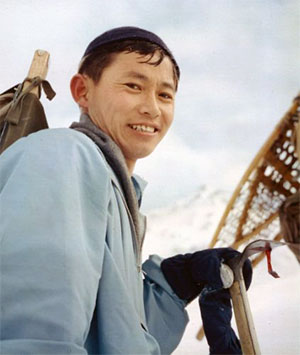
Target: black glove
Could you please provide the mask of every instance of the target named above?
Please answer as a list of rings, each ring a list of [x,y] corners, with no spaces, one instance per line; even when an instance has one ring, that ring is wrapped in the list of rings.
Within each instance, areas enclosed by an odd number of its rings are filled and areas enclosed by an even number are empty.
[[[241,254],[232,248],[217,248],[200,251],[192,254],[178,255],[164,260],[161,265],[162,272],[174,291],[180,298],[189,302],[200,294],[199,301],[205,334],[210,348],[210,354],[242,354],[240,342],[231,326],[232,311],[229,290],[223,288],[223,284],[220,273],[221,263],[225,263]],[[252,278],[252,267],[250,261],[247,259],[243,266],[243,275],[245,282],[246,290],[250,286]]]
[[[216,290],[222,289],[223,285],[220,274],[221,262],[225,263],[229,260],[241,254],[239,252],[231,248],[215,248],[196,252],[192,254],[178,255],[165,259],[161,264],[162,271],[166,279],[174,291],[180,298],[189,302],[198,296],[204,287],[205,286],[209,286]],[[252,278],[252,269],[250,261],[246,260],[243,267],[243,272],[246,288],[249,288]]]
[[[225,354],[242,354],[240,342],[231,326],[232,310],[229,290],[225,289],[216,291],[209,287],[205,287],[202,291],[199,300],[200,310],[205,334],[210,350],[209,355]]]

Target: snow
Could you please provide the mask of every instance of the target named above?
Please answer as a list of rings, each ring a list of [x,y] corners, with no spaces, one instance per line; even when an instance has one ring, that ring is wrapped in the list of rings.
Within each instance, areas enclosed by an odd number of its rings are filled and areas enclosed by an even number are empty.
[[[268,275],[266,261],[262,261],[254,270],[253,281],[248,293],[249,302],[252,312],[260,348],[263,355],[300,355],[300,270],[298,262],[288,247],[284,246],[275,249],[272,253],[272,267],[280,276],[279,280]],[[219,190],[212,190],[202,185],[197,194],[166,208],[148,213],[148,226],[144,249],[144,258],[153,253],[166,257],[181,253],[191,252],[207,248],[230,196],[226,192]],[[209,349],[205,338],[200,342],[196,339],[196,335],[202,323],[197,299],[187,307],[190,320],[182,340],[178,347],[173,354],[178,355],[208,354]],[[235,323],[233,319],[233,326],[236,330]]]

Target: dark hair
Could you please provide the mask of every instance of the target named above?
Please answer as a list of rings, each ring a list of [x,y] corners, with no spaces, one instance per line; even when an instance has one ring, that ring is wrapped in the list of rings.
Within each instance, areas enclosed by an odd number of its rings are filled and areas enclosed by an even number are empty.
[[[96,83],[98,83],[101,77],[103,70],[112,63],[115,55],[122,52],[129,53],[136,52],[146,59],[141,61],[141,63],[147,63],[151,65],[158,66],[163,60],[166,55],[171,59],[173,66],[173,73],[176,89],[177,91],[178,81],[179,80],[177,71],[172,59],[161,47],[148,41],[135,39],[133,40],[128,40],[118,41],[106,44],[100,47],[82,59],[82,60],[79,66],[78,73],[87,75]],[[156,53],[160,54],[159,57],[156,61],[151,61]]]

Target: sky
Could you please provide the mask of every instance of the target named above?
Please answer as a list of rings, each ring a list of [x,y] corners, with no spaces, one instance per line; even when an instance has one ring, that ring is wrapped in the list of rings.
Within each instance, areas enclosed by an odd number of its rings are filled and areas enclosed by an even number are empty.
[[[69,82],[88,43],[101,33],[111,28],[126,25],[138,26],[154,32],[162,37],[172,51],[181,69],[182,74],[176,99],[176,110],[174,123],[166,138],[152,155],[138,162],[135,171],[149,182],[145,193],[143,207],[145,211],[169,205],[180,199],[197,192],[202,185],[233,191],[243,173],[278,121],[288,109],[299,90],[300,66],[299,29],[300,3],[296,0],[262,0],[258,1],[226,0],[207,1],[157,0],[148,1],[140,0],[67,0],[63,1],[21,0],[1,0],[1,15],[0,28],[2,35],[0,39],[1,48],[0,67],[0,92],[23,80],[27,73],[35,50],[42,49],[49,51],[51,56],[49,70],[47,78],[58,94],[52,102],[42,99],[50,127],[67,127],[79,117],[79,112],[69,93]]]

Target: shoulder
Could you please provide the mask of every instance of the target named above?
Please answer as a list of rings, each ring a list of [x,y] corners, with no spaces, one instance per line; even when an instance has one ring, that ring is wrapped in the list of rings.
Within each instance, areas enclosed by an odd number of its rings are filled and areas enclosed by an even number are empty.
[[[48,177],[59,176],[64,180],[71,179],[88,179],[96,182],[100,175],[102,181],[108,181],[110,174],[108,165],[103,155],[93,141],[83,134],[72,129],[66,128],[59,128],[55,129],[45,129],[20,139],[1,154],[0,163],[2,171],[10,175],[15,170],[29,171],[32,176],[34,173]]]
[[[7,159],[20,156],[25,157],[36,158],[37,160],[41,159],[45,161],[58,160],[75,161],[78,163],[83,162],[91,162],[91,160],[95,160],[103,166],[105,166],[104,157],[92,140],[85,135],[72,129],[66,128],[55,128],[42,130],[20,139],[7,149],[1,156],[1,160]]]
[[[20,139],[11,147],[25,151],[33,151],[37,152],[41,150],[46,151],[49,153],[53,152],[62,153],[64,152],[69,153],[77,149],[83,148],[91,152],[96,152],[97,148],[93,142],[87,137],[83,134],[79,132],[72,129],[66,128],[56,128],[52,129],[45,129],[29,135],[29,136]]]

